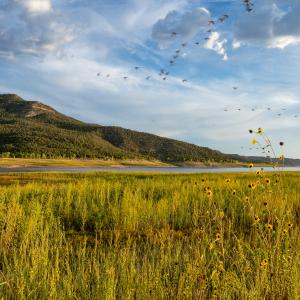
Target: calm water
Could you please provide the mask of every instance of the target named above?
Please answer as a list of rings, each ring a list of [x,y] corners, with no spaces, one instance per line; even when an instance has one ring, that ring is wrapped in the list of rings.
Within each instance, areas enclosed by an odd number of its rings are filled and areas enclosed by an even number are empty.
[[[131,172],[152,172],[156,173],[160,172],[171,173],[232,173],[239,172],[237,173],[248,172],[254,172],[261,168],[255,168],[251,169],[245,168],[195,168],[173,167],[136,167],[122,168],[110,167],[88,168],[66,168],[36,167],[22,167],[20,168],[0,168],[0,172],[62,172],[97,172],[107,171],[128,173]],[[287,167],[285,168],[276,169],[272,168],[264,168],[264,171],[279,171],[277,170],[300,172],[300,167]]]

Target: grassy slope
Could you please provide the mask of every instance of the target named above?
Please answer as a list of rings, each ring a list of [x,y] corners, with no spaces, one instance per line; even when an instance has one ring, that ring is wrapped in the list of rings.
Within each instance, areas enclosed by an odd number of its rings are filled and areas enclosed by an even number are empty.
[[[124,175],[118,174],[42,174],[0,174],[0,266],[0,294],[6,299],[48,299],[111,299],[210,299],[214,297],[222,299],[300,299],[300,229],[299,174],[268,174],[272,184],[267,184],[266,177],[243,174],[159,175],[147,174]],[[249,183],[255,183],[255,189],[249,189]],[[209,197],[208,186],[213,194]]]
[[[87,124],[66,116],[41,103],[33,101],[26,101],[15,95],[0,95],[0,152],[9,152],[19,156],[23,156],[27,153],[34,153],[43,154],[49,157],[56,157],[63,156],[67,157],[108,159],[113,157],[119,159],[147,158],[170,162],[179,161],[200,161],[204,162],[209,160],[221,162],[231,159],[220,152],[186,143],[149,134],[116,127],[108,127],[92,124]]]

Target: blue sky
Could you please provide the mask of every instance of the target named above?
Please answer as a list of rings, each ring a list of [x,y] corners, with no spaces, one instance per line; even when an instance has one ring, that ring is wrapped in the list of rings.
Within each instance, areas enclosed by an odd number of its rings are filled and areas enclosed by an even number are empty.
[[[280,140],[285,142],[285,156],[300,158],[300,140],[298,136],[300,121],[300,4],[295,0],[254,0],[253,12],[246,12],[242,1],[172,0],[1,0],[0,5],[0,93],[16,93],[26,99],[39,100],[66,114],[85,121],[105,125],[115,125],[186,141],[220,150],[227,153],[237,153],[245,155],[260,155],[260,151],[251,146],[251,136],[247,133],[249,128],[263,127],[275,146]],[[224,15],[230,16],[222,24],[218,19]],[[170,75],[159,75],[161,68]],[[215,25],[208,26],[209,20],[215,20]],[[170,60],[175,60],[174,65],[170,65]],[[178,49],[178,56],[174,59]]]

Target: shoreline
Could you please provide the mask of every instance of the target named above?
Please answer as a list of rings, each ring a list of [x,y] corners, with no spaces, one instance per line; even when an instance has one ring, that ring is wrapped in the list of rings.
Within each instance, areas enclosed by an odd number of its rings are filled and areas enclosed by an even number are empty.
[[[203,169],[238,168],[243,168],[247,169],[248,165],[247,163],[213,163],[209,162],[205,163],[201,162],[181,162],[167,163],[159,161],[141,160],[109,160],[75,159],[37,159],[15,158],[0,158],[0,169],[4,169],[11,170],[20,168],[24,169],[37,168],[46,168],[59,169],[63,168],[74,169],[79,168],[83,169],[88,168],[108,168],[115,169],[145,168],[175,168]],[[266,164],[255,164],[255,168],[260,168],[273,167]]]

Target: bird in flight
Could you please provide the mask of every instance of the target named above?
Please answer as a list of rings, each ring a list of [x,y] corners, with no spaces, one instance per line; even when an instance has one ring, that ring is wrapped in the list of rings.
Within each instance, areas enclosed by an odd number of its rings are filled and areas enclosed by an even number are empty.
[[[149,80],[150,80],[151,76],[148,76],[144,79]]]
[[[97,74],[98,78],[101,74],[99,71]]]
[[[244,5],[245,3],[246,10],[247,12],[251,12],[253,9],[254,4],[250,1],[252,0],[243,0]]]
[[[137,66],[134,67],[135,70],[139,70],[141,68]]]
[[[183,79],[182,82],[185,83],[189,81],[187,79]]]
[[[187,43],[182,43],[181,45],[182,47],[186,47],[187,45]]]
[[[233,90],[237,90],[239,88],[235,86],[234,85]]]
[[[226,19],[230,18],[228,17],[230,16],[226,14],[222,16],[219,18],[219,20],[222,24],[223,23],[227,20]]]
[[[126,80],[129,78],[126,76],[124,76],[123,79]]]

